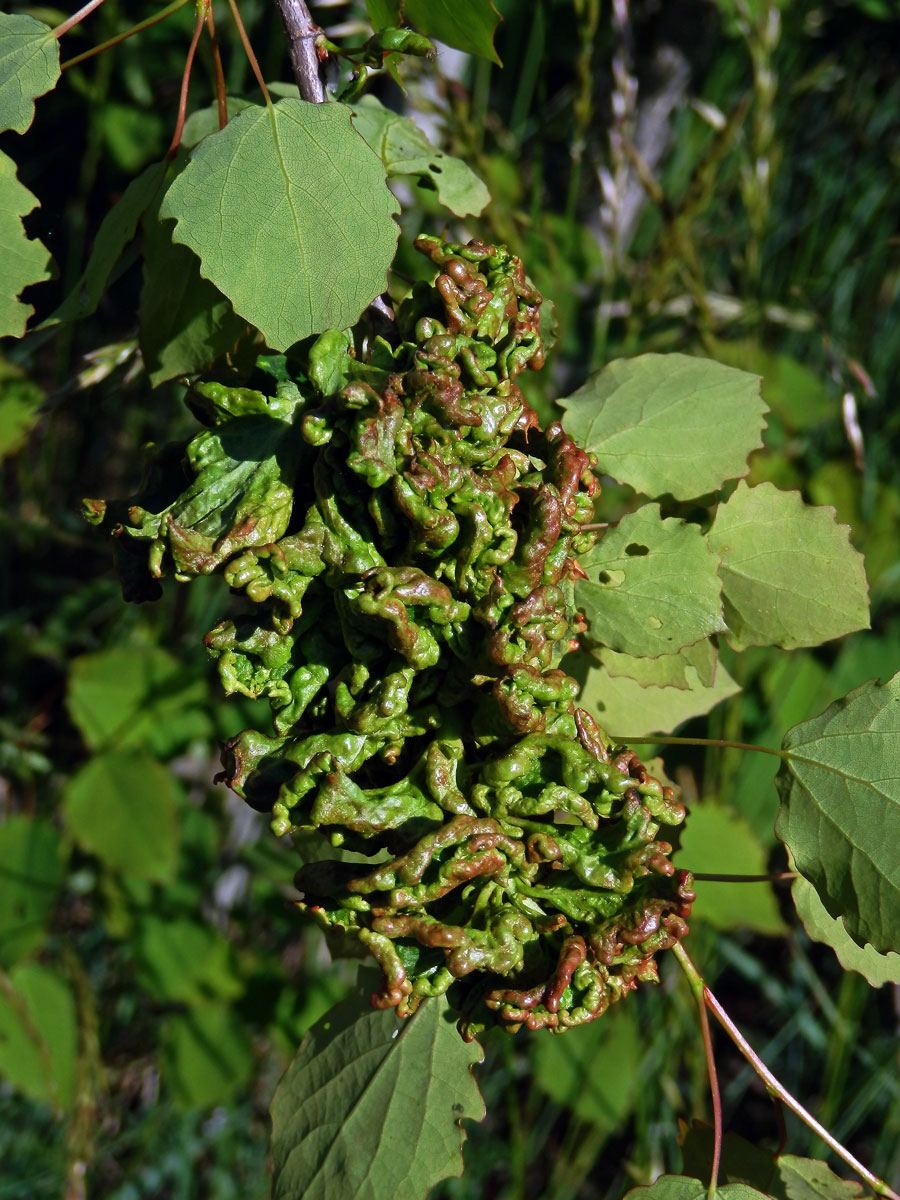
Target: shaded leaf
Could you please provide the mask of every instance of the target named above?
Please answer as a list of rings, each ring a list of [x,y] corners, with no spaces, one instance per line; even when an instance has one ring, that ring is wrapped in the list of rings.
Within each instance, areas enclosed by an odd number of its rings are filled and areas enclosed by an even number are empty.
[[[708,1182],[679,1175],[663,1175],[651,1185],[634,1188],[626,1192],[624,1200],[645,1200],[645,1197],[654,1200],[708,1200]],[[765,1194],[743,1183],[731,1183],[717,1187],[715,1195],[723,1200],[769,1200]]]
[[[799,877],[792,884],[791,894],[799,917],[808,936],[814,941],[826,944],[832,948],[844,970],[853,970],[863,975],[872,987],[879,987],[886,983],[900,983],[900,953],[880,954],[869,945],[861,947],[850,937],[842,921],[830,916],[812,885],[805,878]]]
[[[226,1103],[251,1081],[255,1064],[250,1040],[236,1015],[226,1007],[217,1005],[174,1016],[163,1022],[161,1030],[161,1066],[163,1079],[179,1105],[185,1108],[207,1108]]]
[[[773,1153],[756,1146],[734,1132],[726,1132],[722,1139],[718,1179],[720,1184],[742,1183],[768,1194],[777,1167]],[[713,1127],[695,1119],[679,1138],[682,1151],[682,1174],[701,1178],[710,1178],[715,1140]]]
[[[150,994],[164,1001],[175,1001],[199,1007],[213,1000],[232,1000],[243,993],[243,984],[235,968],[231,945],[221,933],[187,917],[165,918],[146,913],[140,920],[133,942],[141,982]]]
[[[861,1182],[842,1179],[834,1173],[826,1163],[820,1160],[781,1154],[777,1161],[778,1173],[788,1200],[858,1200],[865,1193]]]
[[[680,847],[673,860],[677,867],[713,874],[765,874],[768,868],[767,854],[748,823],[734,810],[722,804],[705,801],[691,806],[680,836]],[[771,885],[765,882],[737,883],[699,881],[696,885],[697,899],[692,908],[692,917],[704,919],[716,929],[729,930],[747,928],[763,934],[780,935],[786,931]]]
[[[269,110],[254,106],[239,113],[224,130],[206,138],[194,149],[190,163],[167,192],[160,211],[161,218],[177,220],[173,240],[188,245],[200,259],[202,273],[230,300],[235,310],[259,328],[271,348],[282,350],[308,335],[353,324],[367,304],[384,289],[399,230],[392,217],[398,206],[385,181],[382,161],[352,128],[349,108],[337,103],[319,105],[286,98]]]
[[[366,95],[353,108],[353,123],[358,132],[381,158],[389,176],[413,176],[421,180],[430,180],[436,191],[440,202],[459,217],[480,214],[491,198],[486,186],[464,161],[433,147],[426,136],[410,118],[401,116],[387,108],[374,96]]]
[[[613,650],[647,657],[669,654],[725,628],[721,611],[721,584],[717,574],[718,561],[698,527],[673,518],[662,519],[658,504],[648,504],[625,517],[579,561],[590,578],[575,583],[576,605],[586,613],[591,639],[602,642]]]
[[[421,1200],[438,1181],[462,1173],[462,1118],[481,1119],[485,1109],[470,1069],[483,1056],[479,1046],[461,1041],[444,997],[426,999],[414,1015],[401,1022],[392,1010],[373,1010],[359,988],[357,994],[333,1009],[307,1033],[270,1106],[273,1124],[271,1149],[275,1165],[273,1200],[325,1200],[339,1194],[343,1200],[384,1195],[397,1200]]]
[[[397,25],[402,17],[423,33],[439,40],[447,45],[490,60],[501,65],[493,44],[494,32],[501,17],[490,0],[366,0],[366,6],[374,29]]]
[[[711,547],[720,554],[725,618],[729,629],[728,640],[735,649],[772,644],[788,649],[816,645],[868,625],[868,592],[862,555],[850,545],[848,527],[835,524],[834,509],[808,507],[797,492],[782,492],[767,482],[750,489],[742,482],[726,503],[719,506],[709,537]]]
[[[0,368],[0,460],[19,451],[25,443],[38,415],[38,408],[45,398],[44,393],[38,385],[2,364]]]
[[[597,652],[597,657],[611,677],[622,677],[635,680],[643,686],[670,687],[687,690],[691,687],[687,675],[689,668],[695,668],[697,681],[705,687],[711,687],[715,679],[718,662],[717,650],[709,638],[682,649],[676,654],[669,654],[654,658],[641,657],[617,652],[605,648]]]
[[[782,801],[775,830],[789,850],[799,872],[813,884],[831,917],[842,918],[849,935],[862,947],[869,941],[878,953],[900,952],[900,861],[895,850],[900,841],[900,673],[883,685],[870,681],[828,707],[823,714],[790,730],[783,740],[784,758],[775,781]]]
[[[39,947],[46,935],[45,923],[53,908],[64,871],[60,837],[56,829],[47,821],[13,813],[0,824],[0,964],[7,967]]]
[[[0,1074],[27,1097],[51,1103],[60,1110],[70,1107],[74,1099],[77,1043],[76,1009],[73,994],[67,983],[54,970],[36,963],[22,963],[13,967],[7,976],[0,977]]]
[[[95,855],[109,868],[125,872],[137,878],[166,883],[173,876],[177,859],[178,837],[177,810],[179,789],[173,776],[142,750],[116,750],[93,757],[67,782],[64,792],[63,816],[74,838],[83,849]]]
[[[688,500],[717,490],[723,482],[747,474],[747,455],[760,445],[766,407],[760,396],[760,378],[709,360],[677,354],[646,354],[633,359],[613,361],[592,377],[579,390],[559,402],[566,411],[562,422],[568,434],[580,445],[597,454],[599,470],[651,497],[669,493],[677,499]]]
[[[52,89],[60,76],[59,55],[59,43],[48,26],[28,15],[0,13],[0,132],[9,129],[24,133],[32,123],[34,115],[34,100]]]
[[[41,324],[40,328],[48,328],[63,322],[78,320],[93,313],[105,293],[110,276],[125,249],[134,237],[142,214],[158,199],[166,174],[167,162],[159,162],[149,166],[129,184],[118,201],[105,216],[98,230],[88,262],[81,277],[56,311]]]
[[[51,255],[39,240],[27,238],[22,218],[38,205],[36,197],[18,181],[15,163],[7,156],[0,152],[0,260],[3,264],[2,287],[0,294],[0,336],[21,336],[34,309],[17,299],[24,288],[50,278]]]

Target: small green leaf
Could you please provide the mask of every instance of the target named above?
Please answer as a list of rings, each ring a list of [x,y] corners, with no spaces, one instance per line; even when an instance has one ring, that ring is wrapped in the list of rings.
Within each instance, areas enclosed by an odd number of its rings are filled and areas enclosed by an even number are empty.
[[[718,662],[717,650],[708,638],[682,649],[676,654],[663,655],[656,658],[639,657],[610,650],[605,648],[597,652],[596,656],[611,677],[633,679],[645,687],[666,687],[689,690],[688,669],[692,667],[696,669],[696,678],[703,687],[710,687],[714,684]]]
[[[34,119],[34,100],[52,89],[60,76],[59,55],[59,44],[47,25],[25,14],[0,14],[0,132],[11,128],[22,134],[28,129]]]
[[[787,1200],[859,1200],[865,1193],[861,1183],[839,1178],[824,1161],[782,1154],[777,1161],[778,1172]]]
[[[231,945],[225,937],[217,931],[187,917],[165,918],[148,913],[142,915],[133,942],[140,982],[151,995],[163,1001],[179,1002],[198,1007],[216,1000],[231,1000],[241,995],[245,988],[235,968]]]
[[[834,509],[808,507],[797,492],[783,492],[767,482],[751,489],[741,482],[729,500],[718,508],[709,536],[710,546],[720,554],[725,617],[729,629],[728,640],[735,649],[772,644],[788,649],[819,644],[869,625],[868,592],[862,555],[850,545],[848,527],[835,524]]]
[[[138,224],[144,212],[157,200],[166,175],[167,162],[160,162],[149,166],[129,184],[118,201],[105,216],[98,230],[87,266],[75,286],[56,311],[41,324],[40,328],[48,328],[64,322],[78,320],[94,313],[105,292],[109,278],[126,247],[135,236]]]
[[[254,1067],[254,1058],[249,1038],[236,1015],[226,1007],[217,1005],[174,1016],[163,1022],[161,1030],[161,1067],[163,1079],[178,1104],[184,1108],[208,1108],[226,1103],[251,1081]]]
[[[386,185],[382,162],[351,126],[350,109],[338,103],[316,104],[286,98],[269,110],[256,106],[243,110],[222,131],[204,139],[193,152],[191,162],[167,192],[160,211],[161,218],[177,220],[173,240],[188,245],[201,260],[201,272],[230,300],[235,310],[258,328],[272,348],[280,351],[311,334],[352,325],[363,310],[386,286],[386,275],[394,254],[399,229],[391,217],[398,205]]]
[[[534,1038],[533,1057],[535,1083],[552,1099],[570,1110],[576,1117],[610,1133],[614,1132],[630,1114],[633,1109],[644,1051],[636,1021],[631,1011],[615,1006],[600,1019],[561,1035]]]
[[[567,433],[579,444],[597,454],[599,470],[651,497],[669,493],[677,499],[688,500],[717,490],[724,481],[746,475],[748,454],[760,445],[766,407],[760,396],[760,378],[715,362],[678,354],[650,354],[610,363],[560,404],[567,410],[562,421]]]
[[[74,1100],[77,1044],[77,1027],[75,1001],[69,985],[54,971],[36,963],[20,963],[0,980],[0,1075],[26,1096],[36,1100],[49,1102],[59,1109],[69,1108]]]
[[[462,1173],[462,1118],[481,1120],[485,1108],[470,1069],[483,1055],[477,1043],[467,1044],[459,1037],[444,996],[425,1000],[414,1015],[401,1022],[392,1010],[373,1010],[359,988],[355,995],[332,1010],[308,1033],[273,1098],[271,1152],[276,1164],[272,1200],[329,1200],[337,1194],[344,1200],[381,1195],[397,1200],[420,1200],[441,1180]]]
[[[14,814],[0,823],[0,965],[7,966],[24,957],[40,946],[46,934],[45,921],[53,909],[64,871],[60,838],[56,829],[47,821]]]
[[[850,937],[842,921],[829,915],[813,886],[805,878],[799,877],[792,884],[792,897],[799,917],[808,936],[813,940],[831,947],[844,970],[852,970],[862,974],[872,987],[880,987],[886,983],[900,983],[900,953],[880,954],[869,945],[861,947]]]
[[[18,452],[26,442],[38,415],[38,408],[45,398],[45,394],[37,384],[21,375],[7,364],[1,364],[0,369],[0,460]]]
[[[782,801],[775,830],[790,851],[798,871],[813,884],[830,916],[842,919],[849,935],[862,947],[868,942],[880,953],[900,952],[900,861],[895,850],[900,842],[900,673],[883,685],[871,680],[830,706],[819,716],[789,730],[783,741],[784,758],[775,781]]]
[[[353,106],[353,122],[356,129],[382,160],[389,176],[412,176],[422,180],[429,180],[436,190],[440,202],[457,216],[479,215],[491,199],[486,186],[464,161],[434,148],[413,120],[390,111],[375,96],[367,95]]]
[[[740,691],[740,687],[720,663],[717,669],[713,687],[704,687],[695,667],[687,667],[685,673],[687,688],[643,686],[634,679],[612,677],[596,659],[588,655],[578,655],[582,668],[575,666],[572,656],[566,660],[566,667],[584,683],[579,703],[588,710],[605,730],[613,736],[628,735],[635,737],[657,732],[670,733],[680,724],[694,717],[706,714],[717,704]]]
[[[706,873],[759,875],[767,872],[767,854],[748,823],[729,806],[705,801],[691,806],[680,836],[680,847],[673,860],[677,867]],[[766,935],[780,935],[786,932],[771,885],[765,882],[735,883],[701,881],[696,884],[697,900],[692,907],[692,916],[705,920],[715,928],[728,931],[744,928]]]
[[[21,302],[18,298],[23,289],[50,278],[51,257],[41,241],[27,238],[22,220],[38,203],[36,197],[17,180],[15,163],[7,156],[0,152],[0,260],[3,264],[3,281],[0,296],[0,336],[22,336],[29,318],[34,311],[33,306]]]
[[[679,1175],[663,1175],[651,1185],[633,1188],[625,1194],[624,1200],[707,1200],[709,1186],[708,1182]],[[720,1200],[770,1200],[765,1194],[745,1184],[735,1183],[716,1187],[716,1197]]]
[[[64,790],[63,813],[67,825],[78,844],[113,870],[125,872],[137,878],[165,883],[172,878],[177,860],[178,838],[177,809],[180,791],[173,775],[143,751],[115,750],[90,759],[67,783]]]
[[[590,578],[575,583],[575,602],[586,614],[591,638],[617,651],[648,657],[671,654],[725,628],[721,612],[721,585],[717,572],[718,561],[698,527],[674,518],[662,519],[659,505],[649,504],[626,516],[579,561]]]
[[[447,45],[490,60],[498,65],[502,65],[493,44],[494,33],[501,16],[490,0],[366,0],[366,6],[374,29],[397,25],[402,18],[409,22],[424,34],[439,40]]]

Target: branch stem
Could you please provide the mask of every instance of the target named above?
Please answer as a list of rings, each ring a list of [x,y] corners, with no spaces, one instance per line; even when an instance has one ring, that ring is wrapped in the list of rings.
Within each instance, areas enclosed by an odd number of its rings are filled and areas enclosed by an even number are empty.
[[[876,1176],[814,1118],[771,1072],[736,1026],[707,986],[696,967],[679,942],[672,948],[696,996],[698,987],[702,989],[705,1005],[713,1014],[744,1057],[765,1085],[771,1096],[778,1099],[822,1139],[825,1144],[869,1185],[876,1194],[891,1200],[900,1200],[900,1196],[885,1182]]]
[[[185,64],[180,91],[179,104],[176,126],[170,146],[167,152],[167,158],[172,159],[179,147],[185,122],[189,82],[196,50],[202,30],[206,20],[206,12],[211,0],[206,0],[205,4],[198,9],[195,25]]]
[[[94,10],[102,4],[105,0],[89,0],[84,6],[51,31],[52,36],[58,40],[66,33]]]
[[[658,735],[648,736],[634,736],[616,735],[614,740],[619,743],[630,745],[648,744],[653,745],[661,744],[672,745],[706,746],[758,752],[784,759],[786,756],[784,751],[768,747],[721,739],[695,738]]]
[[[147,28],[163,20],[185,6],[190,0],[173,0],[175,1],[155,15],[135,25],[105,42],[72,58],[61,64],[61,70],[64,71],[89,59],[141,32]]]
[[[323,103],[326,99],[326,92],[320,69],[320,65],[315,40],[322,35],[322,30],[313,20],[305,0],[275,0],[283,22],[288,41],[291,61],[301,97],[310,103]]]
[[[262,74],[259,64],[251,45],[235,0],[228,0],[230,8],[246,54],[267,106],[271,109],[271,99]]]
[[[718,1081],[705,995],[705,985],[699,973],[685,971],[687,979],[697,1005],[706,1059],[712,1099],[714,1126],[713,1157],[707,1194],[708,1200],[715,1200],[717,1187],[723,1134],[721,1098]],[[680,954],[679,961],[684,969],[684,962]],[[680,943],[676,943],[676,948],[680,949]]]
[[[216,34],[212,4],[207,8],[206,21],[211,43],[216,84],[217,110],[219,126],[220,130],[224,129],[228,122],[226,86],[220,52]]]
[[[770,874],[736,874],[691,872],[693,879],[698,882],[749,883],[756,882],[767,882],[774,883],[797,879],[797,873],[792,871],[784,871]]]

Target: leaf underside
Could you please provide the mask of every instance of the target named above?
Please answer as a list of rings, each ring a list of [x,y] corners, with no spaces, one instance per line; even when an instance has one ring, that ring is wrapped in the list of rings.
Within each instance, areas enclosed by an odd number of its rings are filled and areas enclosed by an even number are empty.
[[[0,132],[10,129],[22,134],[30,127],[34,116],[34,100],[53,88],[60,75],[59,56],[59,44],[46,24],[22,13],[0,15]]]

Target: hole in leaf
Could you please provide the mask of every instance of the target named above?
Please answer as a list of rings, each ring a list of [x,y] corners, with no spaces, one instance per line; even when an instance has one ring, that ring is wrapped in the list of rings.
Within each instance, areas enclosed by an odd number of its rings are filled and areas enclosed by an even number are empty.
[[[442,168],[432,161],[429,165],[429,170],[436,174],[440,174],[442,172]]]
[[[599,571],[598,580],[599,583],[610,587],[617,587],[621,585],[625,578],[625,573],[622,571],[604,571]]]
[[[651,629],[658,630],[662,628],[662,621],[658,618],[654,616],[648,616],[647,620],[647,624]]]
[[[649,553],[649,549],[647,546],[633,542],[627,545],[625,549],[626,556],[645,556]]]

